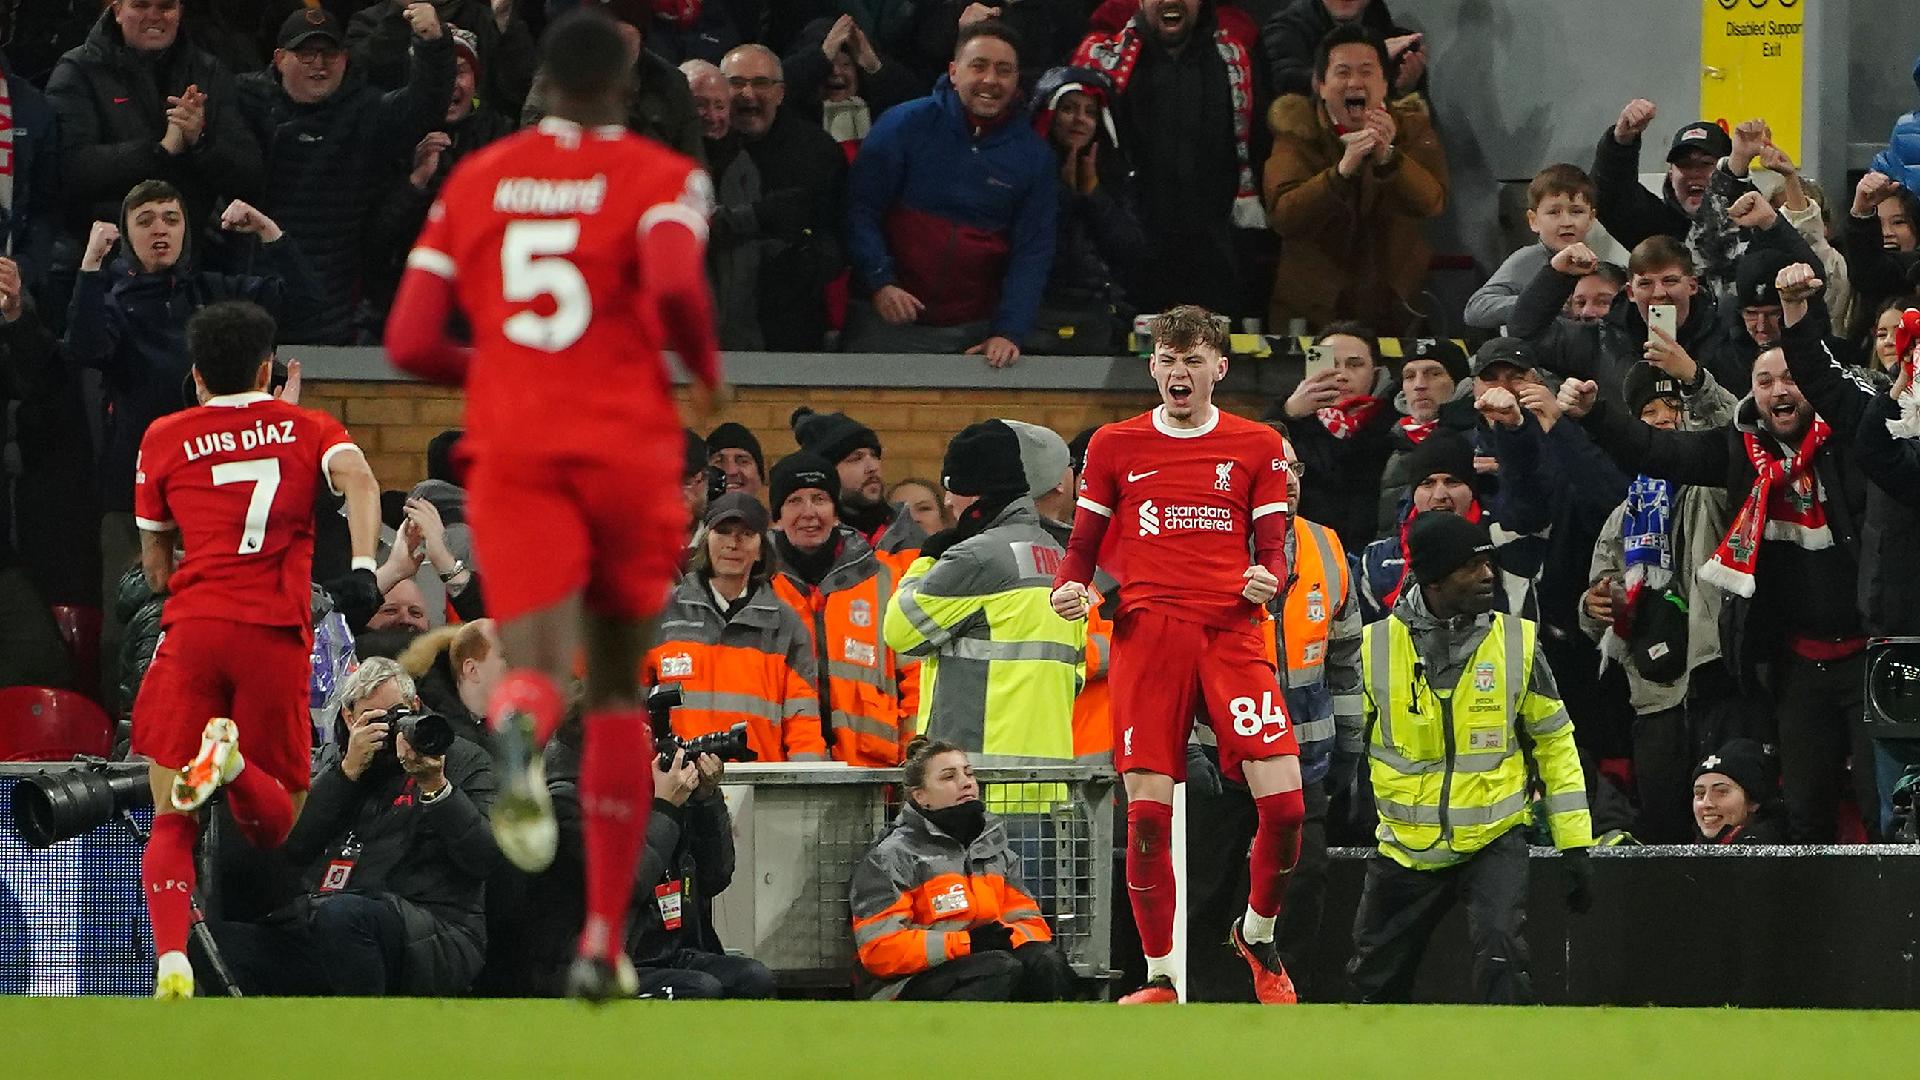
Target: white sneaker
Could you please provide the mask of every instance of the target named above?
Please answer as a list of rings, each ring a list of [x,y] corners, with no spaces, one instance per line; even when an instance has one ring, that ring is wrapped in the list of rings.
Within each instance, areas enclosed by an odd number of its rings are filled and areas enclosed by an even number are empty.
[[[206,723],[198,753],[174,780],[170,800],[175,810],[185,813],[195,811],[207,801],[218,787],[237,776],[244,764],[237,747],[237,729],[230,718],[214,717]]]
[[[558,834],[551,798],[546,785],[541,751],[534,741],[533,716],[523,712],[513,712],[501,717],[492,734],[491,744],[500,786],[490,816],[496,844],[504,856],[514,865],[526,873],[539,873],[550,866],[556,854]]]
[[[156,967],[156,984],[153,997],[158,1000],[185,1000],[194,997],[194,976],[188,957],[183,952],[172,951],[159,956]]]

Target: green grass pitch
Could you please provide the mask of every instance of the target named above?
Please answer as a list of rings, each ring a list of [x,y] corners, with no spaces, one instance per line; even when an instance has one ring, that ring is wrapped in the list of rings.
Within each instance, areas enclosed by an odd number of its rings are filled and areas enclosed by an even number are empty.
[[[745,1003],[633,1002],[595,1008],[572,1002],[390,999],[199,1000],[175,1004],[128,999],[0,999],[0,1057],[11,1077],[247,1078],[324,1077],[339,1080],[392,1076],[432,1080],[515,1077],[549,1080],[578,1077],[1080,1077],[1134,1080],[1162,1077],[1346,1078],[1540,1080],[1736,1077],[1912,1077],[1920,1060],[1920,1017],[1882,1012],[1307,1006],[1263,1009],[1254,1006],[946,1005],[797,1002]]]

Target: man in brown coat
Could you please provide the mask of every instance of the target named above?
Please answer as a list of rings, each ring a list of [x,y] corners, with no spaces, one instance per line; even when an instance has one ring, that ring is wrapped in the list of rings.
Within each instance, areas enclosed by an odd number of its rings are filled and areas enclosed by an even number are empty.
[[[1279,98],[1268,112],[1274,147],[1265,167],[1263,192],[1271,226],[1283,238],[1268,324],[1278,330],[1300,317],[1312,328],[1340,319],[1363,319],[1387,335],[1404,334],[1421,315],[1413,306],[1426,278],[1429,256],[1422,219],[1437,217],[1445,206],[1448,182],[1445,157],[1424,102],[1410,94],[1388,105],[1385,45],[1358,25],[1342,24],[1329,33],[1316,50],[1313,95],[1290,94]]]

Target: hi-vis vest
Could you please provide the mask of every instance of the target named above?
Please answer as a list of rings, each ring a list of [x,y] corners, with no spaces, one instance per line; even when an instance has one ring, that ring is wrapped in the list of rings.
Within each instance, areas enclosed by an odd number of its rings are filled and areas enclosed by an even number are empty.
[[[901,763],[903,746],[912,733],[911,718],[917,710],[917,670],[904,686],[901,664],[882,639],[883,618],[897,581],[897,572],[856,537],[848,536],[848,557],[829,572],[817,588],[783,571],[773,577],[774,591],[812,632],[820,687],[822,725],[831,756],[854,766],[895,767]]]
[[[1263,621],[1261,630],[1267,652],[1284,673],[1283,686],[1297,691],[1323,682],[1328,645],[1337,612],[1348,602],[1351,585],[1345,554],[1333,530],[1295,515],[1291,522],[1294,540],[1291,567],[1292,582],[1287,587],[1280,621]],[[1311,718],[1295,717],[1295,735],[1302,746],[1330,740],[1335,737],[1335,722],[1331,711]],[[1278,656],[1283,642],[1286,656]]]
[[[1529,818],[1529,771],[1536,771],[1545,788],[1545,809],[1556,847],[1564,849],[1591,845],[1591,822],[1570,719],[1559,701],[1529,691],[1537,628],[1531,621],[1498,613],[1452,689],[1431,686],[1406,624],[1397,615],[1365,627],[1362,652],[1371,780],[1380,821],[1377,837],[1382,854],[1411,869],[1436,869],[1459,863]]]

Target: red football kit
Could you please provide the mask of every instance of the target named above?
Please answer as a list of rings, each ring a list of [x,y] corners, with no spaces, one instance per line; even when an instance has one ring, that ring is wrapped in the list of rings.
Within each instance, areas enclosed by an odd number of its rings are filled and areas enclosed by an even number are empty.
[[[206,405],[170,415],[152,425],[143,438],[135,471],[135,511],[138,527],[151,532],[178,532],[185,555],[170,578],[159,645],[134,706],[132,749],[169,768],[182,769],[194,756],[209,717],[233,718],[243,758],[295,792],[308,789],[311,735],[306,703],[310,671],[313,505],[335,454],[358,451],[343,426],[327,414],[279,401],[262,392],[213,397]]]
[[[719,375],[702,267],[711,189],[705,173],[691,160],[620,128],[590,129],[551,117],[468,156],[451,173],[407,263],[445,283],[433,292],[410,276],[389,323],[387,345],[395,364],[423,378],[465,383],[470,519],[487,580],[489,614],[508,621],[584,589],[590,609],[613,617],[645,618],[664,606],[688,523],[679,484],[684,439],[662,350],[673,347],[696,378],[713,387]],[[444,339],[448,301],[456,302],[472,329],[471,352]]]
[[[1241,596],[1248,567],[1258,560],[1286,584],[1284,546],[1289,514],[1285,442],[1278,431],[1216,409],[1213,421],[1196,430],[1170,427],[1158,410],[1098,429],[1089,444],[1068,556],[1056,583],[1088,581],[1104,540],[1111,547],[1103,564],[1121,583],[1109,675],[1116,770],[1147,770],[1184,780],[1187,742],[1196,713],[1207,716],[1218,740],[1222,770],[1237,781],[1242,762],[1299,753],[1272,662],[1265,656],[1258,630],[1262,608]]]

